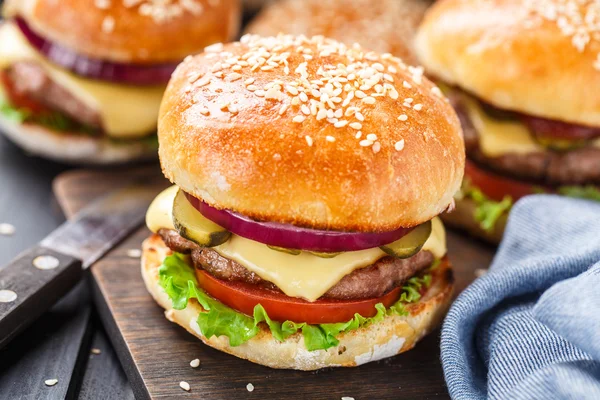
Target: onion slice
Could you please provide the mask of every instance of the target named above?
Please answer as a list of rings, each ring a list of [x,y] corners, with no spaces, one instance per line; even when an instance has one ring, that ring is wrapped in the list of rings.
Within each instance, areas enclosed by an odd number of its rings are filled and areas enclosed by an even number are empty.
[[[141,65],[111,62],[87,57],[59,44],[48,41],[34,32],[22,18],[15,18],[16,24],[31,45],[52,62],[80,76],[93,79],[125,84],[144,85],[164,84],[168,82],[178,63],[174,63],[151,65]]]
[[[196,198],[186,193],[186,197],[195,208],[207,218],[226,229],[239,236],[272,246],[328,253],[350,251],[355,251],[373,248],[392,243],[410,232],[413,228],[400,228],[393,231],[379,232],[350,232],[319,230],[300,227],[289,224],[255,221],[248,217],[229,210],[219,210]]]

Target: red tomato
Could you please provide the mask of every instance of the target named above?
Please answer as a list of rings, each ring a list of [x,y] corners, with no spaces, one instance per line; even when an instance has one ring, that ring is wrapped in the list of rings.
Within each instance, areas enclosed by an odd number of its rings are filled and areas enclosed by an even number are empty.
[[[25,109],[34,114],[38,114],[51,111],[47,107],[35,100],[23,94],[17,92],[14,86],[10,80],[5,72],[0,71],[0,80],[10,104],[17,108],[21,108]]]
[[[501,201],[508,194],[514,202],[527,195],[534,194],[539,192],[534,185],[498,175],[496,173],[484,170],[471,161],[467,160],[465,167],[465,175],[475,187],[479,188],[483,193],[491,199],[497,201]],[[551,191],[547,188],[537,186],[549,192]]]
[[[271,319],[282,322],[287,320],[312,324],[344,322],[351,320],[356,312],[365,317],[373,317],[376,313],[375,305],[381,303],[387,308],[396,302],[400,296],[401,288],[396,288],[382,297],[362,300],[318,300],[314,302],[310,302],[297,298],[290,297],[280,293],[242,282],[233,282],[221,280],[214,277],[202,270],[196,268],[196,274],[200,287],[213,297],[230,307],[247,315],[252,315],[254,307],[258,304],[262,305]]]

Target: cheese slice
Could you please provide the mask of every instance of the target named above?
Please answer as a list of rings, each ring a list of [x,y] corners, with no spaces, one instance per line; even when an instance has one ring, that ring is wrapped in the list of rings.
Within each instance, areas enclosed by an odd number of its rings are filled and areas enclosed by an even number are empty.
[[[166,85],[154,86],[129,86],[82,78],[50,63],[29,44],[19,29],[11,21],[0,25],[0,71],[19,61],[34,61],[42,67],[51,79],[88,107],[98,112],[101,117],[106,135],[116,138],[130,138],[146,136],[156,130],[158,111]]]
[[[524,154],[548,151],[545,147],[535,141],[526,126],[519,121],[515,120],[502,120],[493,118],[486,114],[480,105],[474,100],[465,95],[464,97],[468,115],[472,123],[478,134],[480,148],[484,155],[491,157],[497,157],[509,153]],[[596,147],[600,147],[600,139],[593,141],[590,145]]]
[[[345,276],[357,269],[371,265],[386,255],[381,249],[375,248],[358,251],[344,252],[332,258],[321,258],[307,252],[301,252],[298,256],[270,249],[264,244],[235,235],[232,235],[229,241],[212,248],[223,256],[239,263],[262,278],[276,285],[288,296],[301,298],[311,301],[317,300]],[[160,194],[152,203],[147,213],[146,220],[148,227],[154,232],[161,228],[174,229],[171,214],[173,200],[177,192],[177,187],[173,186]],[[433,218],[432,223],[432,232],[422,249],[432,252],[436,258],[442,258],[446,253],[445,229],[439,218]]]

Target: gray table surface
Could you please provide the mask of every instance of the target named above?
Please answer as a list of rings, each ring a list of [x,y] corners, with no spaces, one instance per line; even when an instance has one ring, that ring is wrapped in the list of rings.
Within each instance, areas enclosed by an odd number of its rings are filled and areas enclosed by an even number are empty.
[[[57,399],[70,398],[93,399],[130,399],[134,397],[126,377],[93,309],[89,296],[88,282],[82,282],[31,327],[0,351],[0,399]],[[36,243],[65,220],[52,194],[51,184],[54,177],[70,167],[29,156],[0,136],[0,223],[9,223],[15,226],[16,230],[13,236],[0,236],[0,266],[4,265],[22,251]],[[48,388],[43,382],[48,379],[58,379],[58,385]],[[93,354],[91,349],[100,349],[101,354]]]

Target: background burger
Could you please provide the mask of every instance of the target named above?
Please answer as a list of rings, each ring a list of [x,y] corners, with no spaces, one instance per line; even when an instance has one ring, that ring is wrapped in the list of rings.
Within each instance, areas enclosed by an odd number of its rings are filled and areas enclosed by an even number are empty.
[[[169,78],[178,63],[188,54],[199,52],[208,44],[233,38],[239,26],[239,5],[237,0],[222,0],[218,2],[199,0],[164,2],[156,1],[97,0],[92,2],[39,0],[35,1],[10,0],[5,2],[4,15],[7,19],[0,27],[0,129],[13,141],[32,153],[67,162],[98,163],[122,162],[141,158],[156,157],[156,121],[161,98]]]
[[[451,222],[494,241],[499,241],[512,203],[525,195],[542,192],[555,192],[566,195],[600,200],[600,93],[597,89],[600,84],[600,3],[595,1],[529,0],[485,1],[481,0],[445,0],[436,3],[428,12],[418,32],[415,45],[418,56],[429,73],[448,85],[447,93],[457,111],[462,123],[468,160],[456,212],[447,216]]]
[[[350,46],[356,43],[380,53],[390,53],[413,65],[417,63],[412,46],[414,36],[417,28],[427,8],[431,2],[427,0],[380,0],[376,1],[366,0],[282,0],[268,4],[247,28],[245,32],[267,36],[274,36],[280,33],[311,36],[321,35],[335,39]]]
[[[173,74],[161,106],[158,131],[160,161],[166,177],[176,185],[159,195],[147,212],[147,225],[154,233],[143,244],[142,273],[149,292],[166,311],[166,316],[212,347],[270,367],[309,370],[330,366],[352,366],[387,357],[409,349],[438,323],[451,300],[452,274],[446,255],[445,232],[437,216],[450,207],[463,175],[464,151],[459,122],[451,106],[434,85],[422,76],[422,69],[407,66],[398,58],[344,45],[330,39],[289,36],[263,37],[247,35],[238,43],[211,46],[204,54],[185,60]]]

